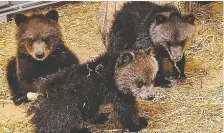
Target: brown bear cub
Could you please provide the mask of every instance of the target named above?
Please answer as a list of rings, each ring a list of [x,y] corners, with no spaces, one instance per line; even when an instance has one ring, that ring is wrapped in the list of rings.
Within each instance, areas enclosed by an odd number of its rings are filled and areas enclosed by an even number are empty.
[[[15,22],[18,27],[16,35],[17,47],[17,52],[16,57],[12,59],[9,63],[7,67],[7,78],[9,85],[11,91],[13,96],[12,100],[16,105],[20,105],[22,103],[27,101],[27,95],[26,97],[27,92],[31,91],[32,92],[36,92],[36,90],[33,86],[33,80],[42,76],[55,72],[60,68],[67,67],[73,64],[79,64],[79,60],[77,58],[64,44],[62,40],[62,36],[59,24],[58,23],[58,14],[56,10],[52,10],[45,14],[47,15],[40,14],[36,14],[29,17],[25,15],[20,13],[15,15]]]
[[[121,53],[119,57],[118,57],[110,53],[106,53],[98,58],[94,61],[85,64],[73,66],[69,68],[63,69],[56,73],[41,78],[35,82],[39,90],[43,95],[34,102],[31,111],[34,112],[33,122],[37,128],[37,133],[47,133],[51,132],[58,133],[64,132],[65,133],[71,132],[75,133],[82,132],[89,132],[88,123],[103,123],[105,119],[104,115],[98,113],[100,105],[107,103],[111,103],[119,118],[124,128],[126,128],[130,131],[138,131],[147,126],[147,121],[138,115],[138,111],[136,108],[136,103],[135,98],[139,97],[145,100],[149,100],[155,98],[152,89],[158,68],[157,62],[150,48],[145,50],[127,51]]]
[[[171,83],[169,79],[173,76],[171,75],[166,75],[164,72],[163,60],[168,58],[173,65],[174,78],[181,79],[185,77],[184,70],[185,62],[184,49],[186,40],[191,36],[195,29],[194,22],[195,18],[193,14],[183,15],[180,13],[176,7],[165,5],[161,6],[151,2],[128,2],[123,5],[121,10],[117,12],[116,16],[109,34],[109,42],[107,48],[111,51],[115,52],[131,49],[137,49],[146,48],[151,46],[154,47],[156,57],[159,63],[159,71],[157,75],[156,81],[156,85],[160,86],[169,85]]]

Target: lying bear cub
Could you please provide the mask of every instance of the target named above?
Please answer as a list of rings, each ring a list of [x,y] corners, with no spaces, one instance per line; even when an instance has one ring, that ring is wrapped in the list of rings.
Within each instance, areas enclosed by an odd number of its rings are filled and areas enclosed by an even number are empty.
[[[44,96],[39,97],[37,101],[33,103],[31,110],[34,114],[32,121],[36,125],[38,133],[46,133],[51,132],[55,133],[82,132],[89,132],[88,123],[99,123],[99,120],[102,116],[102,114],[98,114],[99,106],[106,103],[111,103],[115,112],[117,112],[119,118],[124,128],[126,128],[130,131],[138,131],[147,126],[147,122],[144,118],[139,117],[135,99],[139,97],[145,100],[150,100],[154,98],[154,94],[152,90],[157,71],[158,71],[158,65],[151,48],[133,51],[124,51],[117,57],[111,53],[106,53],[95,60],[82,65],[74,66],[74,65],[69,68],[63,69],[58,72],[39,79],[35,83],[38,90]]]

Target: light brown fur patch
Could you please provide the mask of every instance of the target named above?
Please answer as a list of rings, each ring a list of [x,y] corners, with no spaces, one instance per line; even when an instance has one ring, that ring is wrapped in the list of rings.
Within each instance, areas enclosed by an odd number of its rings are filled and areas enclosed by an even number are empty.
[[[36,15],[38,16],[29,18],[28,22],[18,27],[17,33],[16,34],[16,38],[18,46],[20,50],[18,51],[31,55],[34,59],[42,61],[47,58],[49,54],[53,51],[53,47],[59,43],[62,39],[62,37],[60,28],[59,23],[48,20],[43,16],[39,15],[41,16]],[[44,57],[40,59],[35,56],[35,54],[37,51],[37,49],[43,51],[44,53]],[[47,43],[43,41],[47,37],[49,41]]]
[[[145,93],[153,91],[151,90],[153,86],[157,71],[158,71],[158,64],[153,54],[139,53],[141,54],[135,54],[135,58],[129,64],[122,66],[117,66],[116,69],[116,77],[119,88],[123,92],[127,94],[133,93],[137,93],[135,95],[136,96],[142,97],[140,96],[145,94],[142,93]],[[136,83],[139,79],[140,80],[144,82],[145,84],[143,87],[143,88],[137,88]]]

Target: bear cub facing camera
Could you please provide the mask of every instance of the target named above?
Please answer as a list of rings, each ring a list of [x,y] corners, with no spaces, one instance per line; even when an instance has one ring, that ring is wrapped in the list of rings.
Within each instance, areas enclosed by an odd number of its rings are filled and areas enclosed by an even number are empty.
[[[32,104],[31,111],[35,113],[32,122],[36,125],[38,133],[46,132],[44,133],[52,132],[56,133],[65,132],[65,133],[72,132],[76,133],[79,132],[89,132],[88,123],[98,123],[101,116],[98,112],[100,105],[107,103],[111,103],[115,112],[117,112],[119,118],[124,128],[126,128],[130,131],[138,131],[147,126],[147,122],[143,117],[139,117],[135,99],[139,97],[145,100],[150,100],[154,98],[154,93],[152,89],[158,68],[157,62],[150,48],[145,50],[127,51],[124,52],[118,57],[110,53],[106,53],[94,61],[64,69],[62,69],[58,72],[41,78],[35,82],[36,86],[43,95],[44,96],[39,97],[37,101]]]
[[[137,49],[146,48],[151,46],[154,47],[156,57],[159,63],[159,71],[156,80],[156,84],[159,86],[169,85],[172,78],[181,79],[185,77],[184,71],[185,61],[184,50],[186,43],[189,39],[193,33],[195,29],[194,22],[195,18],[193,14],[184,15],[180,13],[176,7],[165,5],[158,5],[154,3],[150,2],[128,2],[123,5],[121,10],[117,12],[111,30],[109,34],[109,42],[107,48],[111,51],[115,52],[131,49]],[[169,59],[173,66],[173,73],[172,75],[164,73],[164,68],[163,63],[165,59]]]
[[[36,92],[36,90],[33,86],[33,80],[42,76],[55,72],[60,68],[67,67],[73,64],[77,64],[80,62],[77,58],[64,44],[62,40],[62,36],[59,23],[58,25],[58,19],[59,17],[57,11],[52,10],[45,14],[46,15],[40,14],[36,14],[29,16],[29,17],[23,14],[19,13],[15,15],[15,21],[18,28],[16,33],[17,51],[16,57],[12,58],[8,64],[7,69],[7,78],[9,85],[11,91],[13,96],[12,100],[16,105],[20,105],[22,103],[27,101],[27,95],[26,97],[27,92],[31,91],[32,92]]]

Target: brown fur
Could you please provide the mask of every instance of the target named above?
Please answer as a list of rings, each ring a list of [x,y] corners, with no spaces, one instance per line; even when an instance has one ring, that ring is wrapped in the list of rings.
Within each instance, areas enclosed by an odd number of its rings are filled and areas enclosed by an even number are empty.
[[[154,82],[158,69],[158,64],[152,52],[148,52],[149,54],[143,50],[138,50],[139,53],[135,53],[133,54],[135,59],[130,63],[123,67],[116,67],[116,77],[119,88],[121,91],[127,94],[132,94],[145,100],[146,100],[149,98],[153,98],[154,96],[155,95],[153,90],[152,90]],[[138,84],[142,84],[142,87],[139,87]],[[146,49],[149,51],[152,49]],[[141,56],[138,55],[141,53]]]
[[[16,34],[16,38],[18,46],[19,49],[25,53],[30,54],[34,59],[38,60],[42,60],[46,59],[49,54],[53,51],[53,46],[58,44],[61,42],[62,38],[60,27],[57,22],[50,22],[47,20],[36,15],[36,17],[30,19],[29,23],[19,26]],[[35,53],[37,51],[38,47],[44,52],[44,58],[40,59],[36,58]],[[44,38],[45,39],[51,40],[48,43],[44,42]],[[24,48],[25,46],[25,50]]]
[[[195,29],[194,25],[188,23],[183,21],[173,21],[158,25],[154,23],[152,25],[150,31],[152,40],[152,42],[153,40],[155,45],[161,44],[167,51],[170,57],[173,61],[180,61],[177,59],[172,59],[175,57],[182,57],[184,52],[184,47],[187,39],[194,33]],[[165,17],[167,15],[166,13]],[[164,16],[164,13],[163,14]]]
[[[157,62],[149,48],[145,50],[127,51],[121,53],[119,57],[109,52],[107,52],[93,61],[63,69],[53,74],[48,75],[37,80],[36,83],[38,89],[43,95],[33,104],[32,109],[34,113],[33,121],[37,128],[37,133],[47,133],[51,132],[58,133],[67,133],[73,131],[73,133],[77,133],[81,128],[87,132],[89,124],[96,123],[99,119],[100,114],[98,114],[100,105],[104,104],[111,103],[115,112],[116,112],[119,119],[124,128],[126,128],[131,132],[136,132],[147,126],[147,122],[145,118],[139,117],[137,108],[136,107],[136,101],[135,97],[138,96],[145,100],[150,100],[155,97],[152,93],[153,82],[158,68]],[[139,87],[137,80],[141,79],[144,80],[143,86]],[[101,123],[105,121],[101,121]]]
[[[164,67],[162,64],[164,59],[168,58],[173,66],[173,70],[176,74],[175,78],[182,79],[185,77],[184,68],[185,64],[185,60],[184,51],[186,43],[189,37],[194,33],[195,29],[194,22],[195,18],[193,14],[183,15],[176,7],[167,5],[158,5],[154,3],[150,2],[126,2],[123,6],[116,14],[109,36],[107,49],[115,53],[126,50],[147,48],[152,46],[154,49],[157,61],[159,62],[159,70],[156,82],[156,86],[163,86],[169,84],[168,87],[172,86],[171,83],[165,75],[163,71]],[[170,77],[170,75],[167,76]]]
[[[58,15],[57,11],[53,10],[44,15],[42,14],[35,14],[28,17],[20,13],[15,15],[15,21],[18,27],[16,35],[17,47],[17,53],[16,57],[11,60],[8,65],[7,70],[7,77],[11,91],[12,91],[14,103],[18,105],[27,100],[26,93],[31,91],[32,93],[37,91],[35,87],[33,87],[33,82],[36,78],[50,74],[57,71],[60,68],[68,67],[73,64],[79,64],[77,57],[65,46],[62,40],[62,36],[59,23],[58,25]]]

